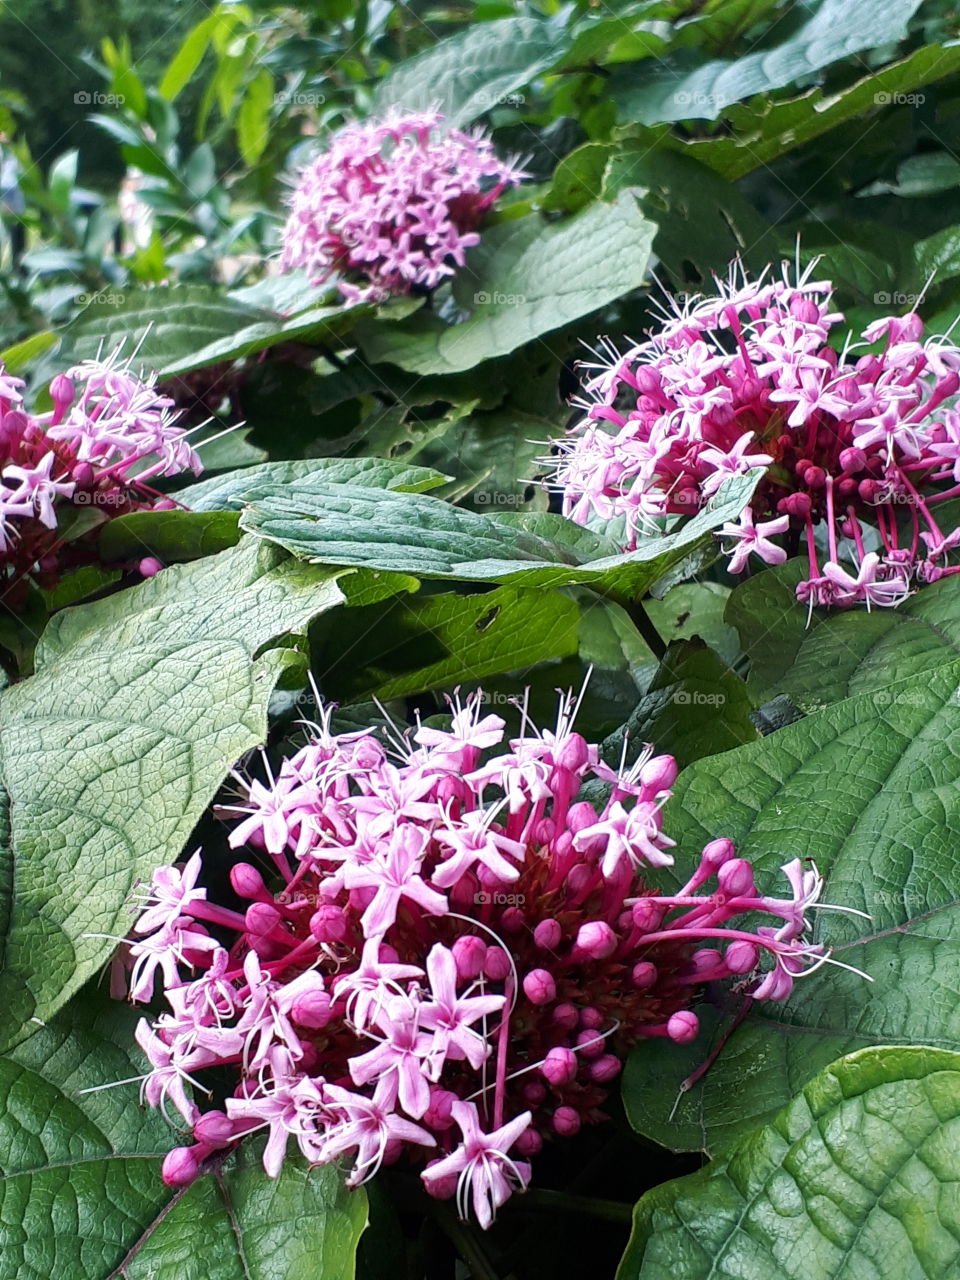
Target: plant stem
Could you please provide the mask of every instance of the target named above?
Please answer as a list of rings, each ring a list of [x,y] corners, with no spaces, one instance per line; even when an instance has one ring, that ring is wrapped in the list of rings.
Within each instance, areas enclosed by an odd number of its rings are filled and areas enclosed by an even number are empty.
[[[501,1280],[481,1246],[469,1229],[459,1220],[449,1207],[441,1202],[436,1202],[432,1207],[436,1221],[448,1237],[462,1259],[467,1265],[473,1280]]]
[[[645,642],[659,661],[663,660],[666,654],[667,646],[654,625],[640,600],[632,600],[620,598],[616,598],[616,602],[623,608]]]
[[[540,1189],[529,1189],[517,1205],[518,1210],[526,1206],[549,1211],[572,1212],[587,1215],[609,1221],[627,1224],[632,1220],[632,1206],[625,1203],[590,1197],[583,1197],[557,1191]]]

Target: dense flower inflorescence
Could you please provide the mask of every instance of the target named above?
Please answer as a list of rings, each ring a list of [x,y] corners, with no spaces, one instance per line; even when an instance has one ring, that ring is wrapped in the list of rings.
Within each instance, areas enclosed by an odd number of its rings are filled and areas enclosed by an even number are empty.
[[[831,304],[831,284],[811,279],[809,270],[796,278],[753,282],[733,271],[715,295],[678,305],[657,333],[620,356],[615,351],[588,385],[587,415],[562,448],[558,480],[565,490],[565,512],[580,523],[623,517],[628,548],[663,516],[689,515],[713,497],[726,478],[761,466],[764,476],[739,521],[724,526],[731,572],[742,573],[752,555],[771,565],[804,551],[810,567],[796,594],[811,606],[897,605],[915,585],[959,571],[947,558],[960,543],[960,528],[939,525],[931,508],[960,492],[960,412],[953,406],[960,384],[960,349],[945,339],[926,338],[917,314],[875,320],[855,342]],[[845,339],[839,352],[833,344],[838,333]]]
[[[51,588],[64,569],[90,560],[85,546],[75,544],[77,521],[64,520],[64,513],[95,512],[82,527],[155,504],[159,496],[145,485],[151,477],[174,475],[188,468],[198,474],[202,468],[169,398],[158,394],[153,377],[147,381],[134,375],[115,352],[108,360],[88,360],[53,378],[48,389],[54,407],[47,413],[27,412],[23,402],[23,382],[0,369],[0,595],[6,607],[15,609],[31,582]],[[149,558],[142,565],[144,573],[152,572],[157,562]]]
[[[425,726],[386,745],[371,731],[333,734],[326,713],[308,741],[269,781],[244,783],[245,801],[222,811],[236,821],[229,844],[257,851],[230,868],[234,903],[217,904],[200,884],[200,851],[182,867],[158,869],[125,956],[133,1000],[151,1000],[158,977],[169,1008],[152,1022],[141,1020],[137,1037],[151,1064],[143,1089],[150,1104],[172,1103],[192,1130],[194,1145],[173,1150],[163,1172],[169,1184],[190,1182],[206,1157],[257,1130],[268,1130],[264,1167],[277,1176],[290,1140],[319,1165],[349,1156],[351,1186],[405,1152],[422,1165],[422,1182],[434,1197],[453,1197],[486,1227],[506,1197],[529,1182],[529,1161],[547,1141],[601,1120],[604,1100],[628,1047],[649,1036],[689,1042],[699,1031],[692,1005],[705,982],[732,977],[753,999],[784,1000],[797,977],[825,963],[827,952],[807,938],[807,913],[822,891],[819,875],[796,860],[783,867],[791,891],[784,899],[760,894],[749,865],[723,837],[708,843],[692,876],[672,895],[648,886],[644,872],[673,862],[660,816],[678,770],[672,758],[645,751],[631,767],[609,768],[572,725],[572,701],[564,699],[555,732],[525,731],[506,743],[503,719],[483,714],[480,694],[456,707],[449,731]],[[219,1108],[201,1112],[185,1086],[211,1067],[229,1068],[235,1087]],[[608,798],[597,806],[576,797],[589,779],[607,784]],[[768,924],[735,923],[747,914]]]
[[[383,121],[348,125],[333,136],[327,149],[303,169],[292,197],[284,234],[283,269],[304,268],[313,283],[324,283],[333,273],[340,273],[339,290],[350,300],[382,301],[390,295],[407,294],[414,285],[432,288],[464,262],[465,250],[478,242],[477,226],[502,191],[526,176],[514,165],[501,162],[487,138],[452,129],[439,136],[442,115],[428,112],[393,115]]]

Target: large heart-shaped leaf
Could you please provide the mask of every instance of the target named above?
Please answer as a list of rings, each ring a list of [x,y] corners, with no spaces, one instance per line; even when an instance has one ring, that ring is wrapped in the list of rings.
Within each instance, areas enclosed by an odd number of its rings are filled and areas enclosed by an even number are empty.
[[[960,658],[960,595],[950,577],[923,588],[897,609],[876,610],[816,611],[813,617],[795,597],[795,584],[805,572],[799,560],[760,573],[735,589],[727,605],[726,620],[736,626],[751,664],[747,685],[760,701],[784,694],[805,710],[813,710],[855,694],[865,692]]]
[[[681,1094],[680,1083],[702,1062],[727,1026],[724,1018],[708,1017],[708,1033],[686,1047],[652,1041],[633,1052],[623,1092],[633,1125],[668,1146],[687,1148],[712,1147],[781,1108],[792,1092],[839,1055],[877,1043],[929,1044],[950,1049],[960,1046],[960,1003],[955,976],[960,959],[960,863],[956,855],[960,816],[960,663],[954,662],[878,691],[846,700],[788,726],[756,743],[698,762],[682,773],[664,816],[664,829],[679,842],[676,875],[682,879],[699,849],[712,837],[731,836],[771,892],[786,887],[778,867],[795,857],[812,858],[826,879],[822,901],[867,912],[871,922],[832,912],[816,913],[815,938],[834,947],[835,959],[870,974],[872,983],[845,969],[827,966],[800,980],[786,1004],[754,1006],[699,1085]],[[716,992],[722,1014],[741,1009],[737,996]]]
[[[108,955],[112,945],[102,934],[124,935],[130,922],[123,905],[136,879],[177,856],[230,766],[266,735],[266,702],[290,651],[258,652],[275,637],[304,628],[310,618],[344,600],[334,573],[308,567],[258,540],[245,539],[236,547],[192,564],[174,567],[132,590],[56,615],[37,649],[37,675],[3,692],[0,778],[9,796],[14,861],[3,884],[4,948],[0,998],[6,1011],[3,1042],[16,1042],[59,1008]]]
[[[469,369],[485,360],[508,354],[520,346],[600,308],[643,284],[656,226],[642,215],[632,194],[627,191],[613,204],[597,203],[560,222],[547,222],[537,213],[489,227],[454,280],[454,297],[469,314],[461,323],[449,324],[422,310],[398,325],[361,324],[357,334],[369,361],[387,361],[409,371],[424,374],[451,373]]]
[[[728,1276],[742,1280],[820,1280],[876,1280],[877,1276],[932,1280],[955,1274],[960,1260],[960,1209],[955,1192],[960,1173],[960,1053],[923,1048],[873,1048],[844,1057],[819,1074],[767,1125],[739,1139],[705,1170],[652,1189],[637,1204],[632,1237],[618,1272],[618,1280],[706,1280]]]
[[[800,81],[842,58],[903,39],[907,32],[907,22],[920,6],[920,0],[873,0],[867,23],[861,9],[847,0],[824,0],[792,36],[772,49],[759,50],[736,59],[715,59],[704,62],[702,57],[677,55],[661,61],[641,78],[627,68],[614,78],[612,91],[622,120],[651,124],[689,119],[716,119],[729,104]]]
[[[259,1161],[261,1142],[246,1144],[187,1189],[171,1190],[161,1180],[161,1160],[178,1139],[157,1111],[136,1106],[137,1077],[145,1068],[132,1036],[137,1017],[90,990],[73,1001],[50,1023],[0,1061],[0,1280],[39,1280],[56,1275],[75,1280],[267,1280],[315,1273],[327,1280],[353,1280],[355,1248],[367,1213],[363,1193],[347,1193],[337,1169],[308,1170],[292,1159],[276,1183],[266,1178]]]
[[[756,473],[730,479],[710,507],[702,510],[676,533],[649,538],[634,552],[616,554],[613,543],[556,515],[537,513],[495,517],[467,511],[428,495],[365,490],[355,486],[315,483],[265,489],[243,511],[241,526],[315,563],[350,565],[444,579],[503,582],[536,587],[587,584],[605,592],[635,596],[645,591],[707,538],[710,530],[739,514],[755,485]]]
[[[515,96],[559,59],[572,40],[562,22],[526,17],[517,17],[475,24],[400,64],[379,83],[376,96],[377,110],[383,113],[395,108],[405,112],[439,109],[449,125],[461,127]]]

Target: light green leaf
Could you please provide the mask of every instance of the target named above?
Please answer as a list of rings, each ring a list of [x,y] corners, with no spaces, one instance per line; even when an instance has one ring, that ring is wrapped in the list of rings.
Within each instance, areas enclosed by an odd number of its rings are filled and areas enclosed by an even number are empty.
[[[7,923],[0,998],[6,1011],[3,1042],[16,1042],[32,1031],[31,1017],[49,1018],[110,954],[113,943],[93,934],[125,935],[130,921],[124,903],[136,879],[177,856],[232,763],[265,737],[267,701],[290,651],[257,652],[275,637],[304,628],[310,618],[344,600],[334,574],[316,571],[251,538],[216,556],[169,569],[132,590],[58,614],[47,627],[37,651],[37,675],[3,691],[0,778],[9,795],[16,875],[3,886]]]
[[[953,1049],[960,1047],[960,1007],[954,975],[960,960],[960,865],[955,854],[960,815],[960,663],[954,662],[874,693],[851,698],[776,731],[759,742],[696,763],[682,773],[664,815],[664,830],[678,841],[677,866],[665,879],[682,883],[707,840],[726,835],[754,865],[761,888],[781,894],[787,886],[778,868],[795,857],[812,859],[826,879],[821,901],[869,913],[870,921],[833,912],[814,912],[813,939],[833,947],[835,959],[871,975],[872,983],[845,969],[827,966],[799,980],[786,1003],[754,1005],[701,1081],[685,1093],[680,1084],[706,1058],[742,1001],[733,993],[714,993],[723,1017],[708,1017],[705,1034],[685,1047],[653,1041],[633,1051],[624,1082],[624,1099],[633,1125],[655,1140],[678,1149],[713,1148],[775,1113],[796,1090],[839,1055],[876,1044],[924,1044]]]
[[[796,582],[806,571],[799,560],[763,572],[737,587],[730,596],[725,619],[739,630],[742,646],[750,660],[749,689],[762,702],[783,693],[805,710],[814,710],[855,694],[881,689],[908,676],[933,669],[960,657],[960,597],[951,578],[924,587],[897,609],[828,611],[818,609],[811,618],[794,593]]]
[[[611,91],[617,102],[620,119],[649,125],[689,119],[717,119],[728,105],[759,94],[765,94],[804,79],[832,63],[865,50],[896,42],[907,36],[907,23],[920,6],[920,0],[873,0],[867,22],[861,9],[847,0],[823,0],[804,24],[781,44],[734,59],[707,60],[679,55],[659,62],[640,79],[628,68],[613,77]]]
[[[568,324],[640,286],[644,282],[655,226],[642,215],[633,196],[626,192],[614,205],[594,204],[571,217],[549,224],[536,213],[490,227],[454,279],[454,296],[470,315],[458,324],[446,324],[434,315],[420,312],[395,325],[361,324],[357,332],[368,360],[392,362],[409,371],[422,374],[460,372],[494,357],[505,355],[537,337]]]
[[[880,1280],[935,1280],[955,1274],[960,1258],[960,1209],[955,1192],[960,1173],[960,1054],[924,1048],[874,1048],[844,1057],[819,1074],[766,1126],[742,1137],[702,1171],[652,1189],[636,1206],[633,1234],[617,1274],[618,1280],[773,1280]]]
[[[528,85],[557,61],[572,39],[562,22],[520,17],[475,24],[396,66],[379,84],[374,104],[381,115],[393,108],[406,112],[439,109],[450,127],[464,127]]]
[[[282,485],[303,485],[306,489],[316,482],[388,489],[418,493],[443,485],[450,477],[431,469],[385,459],[364,457],[348,459],[307,459],[266,463],[242,469],[192,485],[177,492],[177,500],[195,512],[217,510],[241,504],[247,494]]]
[[[700,512],[676,533],[647,539],[635,552],[616,554],[612,543],[558,516],[545,513],[487,516],[461,509],[428,495],[365,490],[351,485],[317,484],[267,488],[243,510],[240,526],[315,563],[349,565],[413,574],[419,577],[494,582],[536,587],[584,584],[633,597],[645,591],[706,538],[710,531],[740,512],[753,489],[757,472],[728,481],[712,506]]]
[[[0,1061],[0,1151],[0,1280],[35,1280],[57,1275],[73,1280],[271,1280],[305,1274],[308,1264],[329,1280],[353,1280],[356,1245],[366,1217],[364,1193],[347,1193],[337,1169],[308,1170],[292,1158],[276,1183],[267,1178],[260,1165],[261,1141],[245,1144],[187,1189],[171,1190],[161,1180],[161,1160],[178,1139],[158,1111],[138,1106],[136,1079],[147,1067],[134,1042],[135,1014],[90,989],[71,1002],[57,1017]]]
[[[103,562],[127,561],[150,556],[158,558],[163,564],[188,561],[216,553],[236,544],[240,537],[237,514],[232,512],[197,512],[176,510],[134,512],[109,522],[102,529],[98,544],[99,556]]]
[[[377,607],[340,614],[326,627],[321,619],[311,634],[314,671],[325,694],[340,703],[362,701],[374,696],[386,700],[479,680],[507,671],[524,671],[539,663],[576,654],[580,614],[575,602],[559,592],[505,586],[487,593],[464,596],[447,593],[412,597],[397,595]]]

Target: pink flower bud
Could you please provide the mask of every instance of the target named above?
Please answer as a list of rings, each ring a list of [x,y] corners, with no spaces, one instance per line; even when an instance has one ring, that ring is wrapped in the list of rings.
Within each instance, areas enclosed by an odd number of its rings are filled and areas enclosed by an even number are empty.
[[[656,793],[670,789],[675,782],[678,772],[678,767],[675,759],[668,755],[652,757],[642,768],[639,775],[639,780],[643,786],[649,788]]]
[[[851,472],[858,472],[866,468],[867,462],[867,457],[864,451],[857,447],[849,447],[842,450],[839,455],[839,462],[842,469]]]
[[[704,848],[701,855],[702,864],[716,870],[735,855],[735,846],[733,841],[727,838],[719,838],[708,843]]]
[[[473,874],[467,874],[460,877],[453,885],[450,890],[450,900],[453,906],[461,909],[465,914],[476,906],[479,881]]]
[[[209,1153],[209,1148],[201,1145],[196,1147],[177,1147],[168,1152],[163,1161],[161,1170],[163,1182],[170,1187],[187,1186],[199,1176],[201,1162]]]
[[[89,463],[83,462],[74,467],[72,473],[74,481],[78,489],[87,489],[95,482],[95,473],[93,468]]]
[[[604,921],[592,921],[582,925],[578,932],[576,943],[577,948],[594,959],[605,959],[611,956],[617,949],[618,939],[611,927]]]
[[[75,395],[75,388],[73,383],[65,374],[57,374],[52,379],[49,385],[49,392],[52,400],[57,409],[59,414],[72,403]]]
[[[651,897],[644,897],[635,901],[631,909],[633,927],[644,933],[651,932],[659,928],[665,912],[667,908],[658,904],[656,899]]]
[[[558,921],[552,918],[548,918],[539,922],[534,930],[534,943],[539,949],[554,950],[559,944],[562,937],[562,928]]]
[[[556,1006],[552,1013],[552,1021],[557,1025],[566,1030],[571,1030],[578,1025],[579,1016],[577,1008],[573,1005],[569,1003],[561,1003]]]
[[[501,948],[493,946],[488,948],[484,961],[483,972],[492,981],[503,981],[511,972],[511,962],[506,952]]]
[[[163,570],[165,566],[160,560],[155,557],[149,556],[140,560],[138,564],[138,570],[142,577],[147,578],[151,578],[155,576]]]
[[[306,1028],[319,1029],[327,1025],[331,1019],[332,998],[325,992],[318,989],[305,992],[294,999],[290,1011],[291,1017],[295,1023]]]
[[[589,886],[596,876],[595,868],[582,863],[575,864],[568,874],[566,884],[569,893],[575,896],[579,894]],[[599,836],[590,843],[590,852],[598,853],[603,849],[605,842],[603,837]]]
[[[650,962],[640,962],[633,966],[631,977],[634,987],[641,991],[648,990],[654,986],[658,979],[658,972],[656,966]]]
[[[588,1073],[590,1079],[599,1084],[607,1083],[615,1078],[620,1072],[622,1064],[618,1058],[611,1054],[604,1054],[589,1064]]]
[[[522,984],[524,993],[531,1003],[538,1006],[548,1004],[556,998],[556,985],[553,977],[546,969],[533,969],[524,976]]]
[[[543,1101],[546,1096],[546,1089],[539,1081],[533,1080],[529,1080],[521,1087],[521,1094],[525,1102],[533,1106],[537,1106]]]
[[[759,948],[753,944],[743,940],[736,940],[727,947],[725,955],[725,963],[731,973],[740,974],[746,973],[756,967],[759,959]]]
[[[318,908],[311,918],[309,927],[312,935],[317,941],[324,943],[334,943],[344,941],[349,931],[349,927],[346,915],[342,908],[332,904],[328,904]]]
[[[578,773],[590,761],[591,751],[583,736],[578,733],[574,732],[569,734],[557,758],[557,763],[560,769],[574,773]]]
[[[581,1027],[591,1030],[595,1030],[603,1026],[606,1020],[603,1014],[599,1009],[592,1007],[587,1007],[582,1009],[579,1016],[579,1020]]]
[[[475,935],[466,935],[456,939],[451,949],[456,964],[457,974],[461,980],[472,981],[478,977],[484,970],[485,957],[488,949],[483,940]]]
[[[567,1106],[561,1106],[554,1113],[552,1119],[554,1129],[560,1136],[569,1137],[575,1135],[581,1127],[581,1119],[579,1114],[574,1108]]]
[[[732,897],[751,896],[756,894],[756,888],[751,864],[746,859],[736,858],[727,862],[718,870],[717,881],[721,890]]]
[[[695,1039],[699,1031],[699,1020],[694,1012],[687,1010],[682,1010],[672,1014],[667,1023],[667,1034],[674,1042],[682,1044],[687,1043]]]
[[[705,948],[697,951],[692,955],[691,962],[695,974],[706,974],[710,973],[722,965],[723,959],[720,952],[713,949]]]
[[[433,1198],[440,1200],[450,1200],[456,1193],[459,1179],[455,1172],[441,1177],[422,1177],[423,1184],[428,1194]],[[428,1172],[432,1164],[440,1163],[438,1161],[431,1161],[424,1172]]]
[[[598,1057],[605,1051],[605,1041],[599,1030],[594,1029],[580,1031],[576,1038],[578,1053],[586,1059]]]
[[[596,824],[599,819],[595,808],[587,802],[578,802],[570,806],[566,818],[566,826],[569,831],[574,834],[585,828]]]
[[[193,1130],[193,1135],[198,1142],[212,1149],[221,1149],[230,1144],[238,1127],[223,1111],[214,1110],[204,1114],[195,1124]]]
[[[573,1080],[576,1075],[578,1067],[577,1056],[571,1049],[558,1046],[551,1049],[547,1054],[541,1068],[541,1072],[545,1079],[553,1086],[558,1086],[568,1083]]]
[[[448,1090],[433,1086],[430,1090],[430,1100],[428,1108],[423,1117],[424,1123],[433,1129],[444,1131],[452,1127],[454,1123],[451,1113],[452,1104],[460,1100],[457,1095]]]
[[[281,913],[271,903],[255,902],[245,912],[246,927],[250,934],[260,937],[265,937],[272,932],[281,921]]]
[[[526,923],[524,915],[521,909],[516,906],[509,906],[502,914],[500,922],[503,930],[509,933],[518,933],[524,929]]]
[[[233,889],[240,897],[248,899],[257,899],[266,894],[266,886],[261,874],[252,864],[241,862],[234,865],[230,871],[230,879]]]
[[[525,1158],[529,1158],[539,1153],[543,1146],[543,1141],[539,1133],[534,1129],[528,1127],[517,1139],[515,1143],[515,1149],[519,1155]]]

